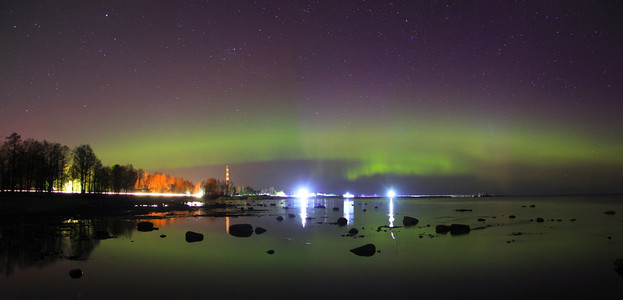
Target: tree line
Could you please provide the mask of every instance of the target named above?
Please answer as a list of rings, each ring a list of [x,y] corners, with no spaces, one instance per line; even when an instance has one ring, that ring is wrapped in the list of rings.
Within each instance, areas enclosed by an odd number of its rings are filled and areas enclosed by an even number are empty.
[[[136,169],[130,164],[124,166],[117,164],[110,166],[104,166],[88,144],[78,146],[73,149],[63,145],[46,141],[38,141],[31,138],[23,140],[19,134],[13,133],[5,139],[0,150],[0,191],[62,191],[66,185],[71,184],[72,190],[84,193],[95,193],[112,192],[116,193],[140,191],[145,192],[172,193],[195,193],[206,184],[208,180],[197,184],[180,177],[175,177],[160,173],[149,173],[141,169]]]

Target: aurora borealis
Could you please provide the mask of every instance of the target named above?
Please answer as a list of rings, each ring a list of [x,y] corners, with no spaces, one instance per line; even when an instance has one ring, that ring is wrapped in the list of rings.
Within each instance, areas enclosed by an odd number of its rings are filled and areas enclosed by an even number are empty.
[[[199,181],[209,177],[223,178],[225,164],[231,165],[234,184],[290,190],[303,183],[327,192],[381,193],[391,185],[401,193],[602,193],[623,192],[623,121],[621,117],[623,93],[623,3],[619,1],[83,1],[4,1],[1,8],[0,33],[0,130],[5,137],[16,131],[25,138],[45,139],[74,146],[88,142],[105,164],[126,163],[152,171],[161,171]]]

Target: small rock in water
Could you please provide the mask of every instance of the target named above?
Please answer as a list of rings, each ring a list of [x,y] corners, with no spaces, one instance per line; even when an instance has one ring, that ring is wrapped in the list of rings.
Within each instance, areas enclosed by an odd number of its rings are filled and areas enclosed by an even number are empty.
[[[139,222],[137,225],[137,230],[140,231],[144,232],[153,231],[154,229],[154,224],[151,222]]]
[[[348,222],[346,218],[340,217],[339,219],[338,217],[337,223],[339,226],[343,226],[347,225]]]
[[[255,233],[259,235],[260,234],[261,234],[267,231],[267,230],[261,227],[256,227],[255,229]]]
[[[94,237],[92,238],[97,239],[108,239],[113,237],[106,231],[96,231]]]
[[[608,210],[610,211],[605,211],[604,214],[611,215],[617,214],[616,213],[616,212],[612,210]]]
[[[480,222],[484,222],[487,221],[483,218],[478,218],[478,221]]]
[[[408,216],[404,216],[403,219],[403,225],[406,226],[413,226],[418,224],[419,220],[415,218]]]
[[[69,276],[72,278],[76,279],[82,277],[83,273],[81,269],[74,269],[70,271],[69,272]]]
[[[187,231],[185,235],[185,240],[189,243],[195,242],[202,241],[204,237],[203,234],[194,232],[192,231]]]
[[[319,209],[324,209],[327,208],[323,205],[315,205],[314,208]]]
[[[349,234],[352,235],[356,235],[358,232],[359,231],[355,228],[351,228],[349,231]]]
[[[288,217],[290,218],[294,218],[297,216],[294,214],[288,214]]]
[[[514,215],[509,215],[509,218],[512,219],[516,218],[516,216]]]
[[[353,253],[359,256],[369,256],[367,257],[374,255],[376,252],[376,248],[374,244],[366,244],[366,245],[356,248],[349,250]]]
[[[450,231],[450,226],[444,225],[437,225],[435,229],[436,233],[439,233],[444,234]]]
[[[229,232],[232,236],[241,237],[248,237],[252,235],[253,233],[253,227],[249,224],[234,224],[229,227]]]
[[[543,222],[544,222],[544,219],[540,217],[539,216],[536,220],[536,222],[540,222],[538,223]]]
[[[275,253],[275,251],[271,249],[272,250],[268,250],[266,253],[271,255]]]
[[[471,209],[456,209],[453,211],[460,212],[470,212],[473,210]]]
[[[278,221],[283,221],[283,217],[281,216],[279,216],[275,219]]]
[[[168,236],[165,235],[164,234],[160,235],[160,238],[164,238]]]
[[[459,235],[466,234],[470,232],[470,228],[469,225],[461,224],[451,224],[450,229],[450,234],[453,235]]]
[[[529,206],[531,207],[529,208],[533,208],[537,207],[533,204]]]
[[[339,207],[333,207],[333,211],[339,211]]]
[[[572,218],[574,219],[570,219],[571,222],[574,222],[578,219]]]

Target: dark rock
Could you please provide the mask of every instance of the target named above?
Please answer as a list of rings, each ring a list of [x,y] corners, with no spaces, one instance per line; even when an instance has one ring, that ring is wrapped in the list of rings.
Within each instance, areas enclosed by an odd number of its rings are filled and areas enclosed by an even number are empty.
[[[268,250],[266,253],[271,255],[275,253],[275,251],[271,249],[272,250]]]
[[[610,211],[605,211],[604,214],[611,215],[617,214],[616,213],[616,212],[612,210],[608,210]]]
[[[347,225],[348,222],[346,218],[340,217],[339,219],[338,217],[337,223],[339,226],[343,226]]]
[[[165,235],[164,234],[160,235],[160,238],[164,238],[168,236]]]
[[[294,218],[297,216],[294,214],[288,214],[288,217],[290,218]]]
[[[456,209],[453,211],[460,212],[470,212],[473,210],[471,209]]]
[[[277,219],[275,220],[279,221],[283,221],[283,217],[281,216],[279,216],[275,218]]]
[[[70,271],[69,272],[69,276],[72,278],[76,279],[82,277],[83,273],[81,269],[74,269]]]
[[[195,242],[202,241],[204,237],[203,234],[190,231],[187,231],[185,235],[185,238],[186,242],[190,243]]]
[[[535,208],[535,205],[533,203],[531,206],[530,204],[530,208]]]
[[[276,204],[274,203],[270,203],[270,206],[276,206]]]
[[[444,234],[450,231],[450,226],[444,225],[437,225],[435,229],[436,233]]]
[[[339,211],[339,207],[333,207],[333,211]]]
[[[261,234],[267,231],[267,230],[261,227],[256,227],[255,229],[255,233],[259,235],[260,234]]]
[[[512,219],[516,218],[516,216],[514,215],[509,215],[509,218]]]
[[[543,222],[544,222],[544,219],[540,217],[539,216],[536,220],[536,222],[540,222],[538,223]]]
[[[571,222],[574,222],[578,219],[572,218],[574,219],[570,219]]]
[[[324,209],[327,208],[323,205],[315,205],[314,208],[319,209]]]
[[[461,224],[451,224],[450,229],[451,236],[452,235],[457,235],[466,234],[470,232],[470,228],[469,225]]]
[[[234,224],[229,227],[229,232],[232,236],[241,237],[248,237],[252,235],[253,233],[253,227],[249,224]]]
[[[607,239],[609,239],[609,240],[613,238],[610,236],[608,236]]]
[[[483,218],[478,218],[478,221],[480,222],[484,222],[487,221]]]
[[[413,226],[418,224],[419,220],[415,218],[408,216],[404,216],[403,219],[403,225],[406,226]]]
[[[376,248],[374,244],[366,244],[366,245],[356,248],[349,250],[353,253],[359,256],[369,256],[367,257],[374,255],[376,252]]]
[[[355,228],[351,228],[349,231],[349,234],[352,235],[356,235],[358,232],[359,231]]]
[[[96,231],[93,237],[95,239],[108,239],[113,237],[106,231]]]
[[[154,229],[154,224],[151,222],[139,222],[137,225],[137,230],[140,231],[144,232],[153,231]]]

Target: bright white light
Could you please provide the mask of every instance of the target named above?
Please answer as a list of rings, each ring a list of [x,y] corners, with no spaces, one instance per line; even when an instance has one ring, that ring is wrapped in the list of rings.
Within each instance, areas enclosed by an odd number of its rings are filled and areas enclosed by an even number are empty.
[[[348,192],[347,192],[343,194],[343,198],[348,198],[346,199],[354,198],[354,195]]]
[[[389,190],[387,193],[387,196],[390,198],[392,198],[396,196],[395,192],[393,190]]]
[[[300,188],[296,193],[294,196],[298,198],[306,198],[315,197],[316,195],[316,194],[311,192],[306,188]]]

